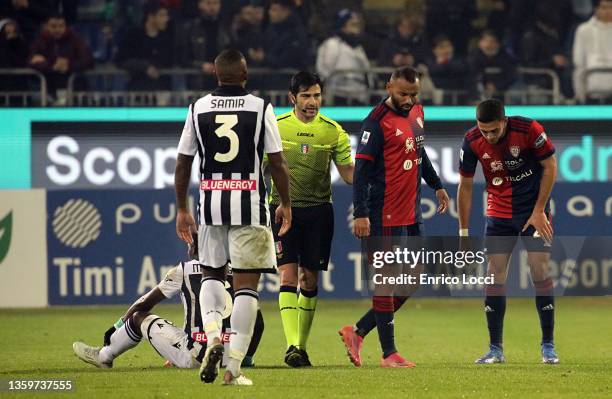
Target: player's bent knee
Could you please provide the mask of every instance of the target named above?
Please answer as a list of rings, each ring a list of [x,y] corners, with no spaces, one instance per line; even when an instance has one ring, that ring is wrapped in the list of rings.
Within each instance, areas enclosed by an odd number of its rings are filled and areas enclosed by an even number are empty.
[[[177,368],[197,368],[204,353],[204,349],[201,344],[197,342],[190,344],[189,338],[183,329],[176,326],[171,322],[157,315],[149,314],[142,320],[141,331],[143,336],[161,357],[169,361]]]
[[[137,328],[141,329],[140,328],[143,321],[147,316],[151,315],[149,312],[139,311],[133,313],[131,317]]]
[[[159,316],[153,314],[147,313],[146,314],[146,316],[140,320],[139,326],[143,337],[147,337],[148,336],[147,332],[150,325],[154,320],[160,318]],[[135,312],[138,313],[144,313],[146,312]]]

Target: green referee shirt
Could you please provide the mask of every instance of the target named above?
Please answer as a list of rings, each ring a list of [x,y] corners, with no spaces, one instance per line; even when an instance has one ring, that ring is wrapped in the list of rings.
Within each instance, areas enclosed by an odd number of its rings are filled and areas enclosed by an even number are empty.
[[[288,163],[290,179],[290,196],[293,207],[309,207],[331,202],[331,182],[330,169],[332,159],[336,165],[350,165],[352,161],[350,144],[348,135],[338,123],[324,116],[319,113],[310,123],[304,123],[297,118],[292,110],[277,117],[284,155]],[[272,186],[270,204],[277,205],[281,202],[275,186]]]

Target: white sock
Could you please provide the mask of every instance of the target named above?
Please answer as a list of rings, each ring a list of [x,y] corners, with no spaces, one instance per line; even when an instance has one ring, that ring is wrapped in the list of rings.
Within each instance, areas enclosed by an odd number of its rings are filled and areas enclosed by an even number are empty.
[[[102,347],[99,353],[100,362],[107,363],[111,362],[120,355],[130,349],[138,345],[138,344],[142,338],[141,332],[136,328],[131,318],[129,318],[126,323],[112,334],[110,338],[110,345]]]
[[[256,291],[249,289],[241,289],[235,292],[233,309],[230,321],[232,329],[232,335],[230,339],[229,349],[229,359],[227,369],[235,377],[240,376],[240,365],[245,356],[249,346],[252,336],[257,315],[258,301],[258,295]]]
[[[207,342],[210,343],[216,338],[220,339],[222,323],[222,312],[225,306],[226,297],[224,284],[222,281],[212,278],[204,278],[202,282],[199,297],[200,301],[202,321],[207,338]]]

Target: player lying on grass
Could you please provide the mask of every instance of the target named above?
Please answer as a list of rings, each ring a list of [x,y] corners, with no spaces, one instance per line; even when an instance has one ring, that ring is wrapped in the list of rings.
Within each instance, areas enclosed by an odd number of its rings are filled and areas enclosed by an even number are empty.
[[[154,288],[131,305],[123,317],[104,334],[104,344],[102,348],[89,346],[82,342],[73,343],[74,354],[82,360],[101,368],[111,368],[115,359],[128,350],[134,348],[144,336],[157,352],[167,360],[166,365],[173,365],[180,368],[198,368],[206,351],[206,342],[200,312],[199,294],[201,285],[201,266],[197,260],[182,262],[168,272],[162,281]],[[150,312],[159,302],[180,294],[184,312],[184,328],[180,329],[167,320]],[[263,333],[264,325],[263,318],[260,310],[258,310],[253,336],[242,365],[244,367],[254,366],[253,357]],[[233,291],[229,282],[226,286],[226,303],[223,315],[225,328],[229,328],[229,317],[231,313]],[[197,236],[193,240],[194,244],[189,246],[189,256],[197,258]],[[231,282],[231,275],[227,278]]]

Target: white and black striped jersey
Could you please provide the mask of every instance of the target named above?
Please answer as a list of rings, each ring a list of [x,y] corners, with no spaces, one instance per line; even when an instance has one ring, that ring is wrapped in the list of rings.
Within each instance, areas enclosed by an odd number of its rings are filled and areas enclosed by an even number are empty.
[[[240,86],[220,86],[210,94],[198,100],[190,106],[188,114],[178,147],[178,153],[191,156],[199,155],[200,161],[199,170],[201,179],[199,204],[198,208],[199,224],[204,225],[271,225],[262,166],[264,153],[277,153],[283,151],[276,118],[271,104],[264,100],[249,93]]]
[[[204,331],[201,316],[199,297],[201,287],[202,273],[202,266],[198,261],[194,260],[187,262],[182,262],[168,271],[163,279],[157,286],[162,293],[167,298],[172,298],[179,293],[184,310],[184,323],[183,327],[186,334],[190,337],[195,333],[200,333]],[[233,293],[231,287],[226,281],[226,288],[231,296]]]

